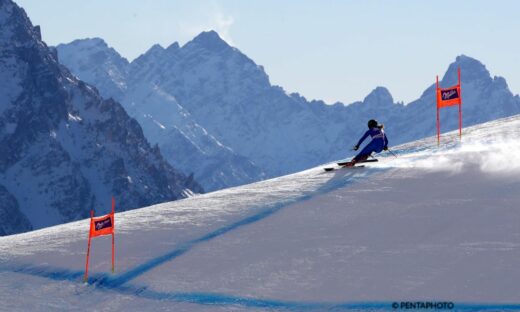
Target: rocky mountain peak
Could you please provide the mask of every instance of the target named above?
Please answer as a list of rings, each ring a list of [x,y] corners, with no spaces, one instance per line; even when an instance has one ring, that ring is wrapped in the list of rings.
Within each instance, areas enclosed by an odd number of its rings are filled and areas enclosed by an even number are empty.
[[[166,50],[159,44],[154,44],[154,45],[144,53],[147,55],[158,55],[164,52]]]
[[[78,72],[81,69],[83,73],[79,78],[89,83],[96,79],[105,81],[105,83],[113,85],[120,95],[122,90],[126,89],[125,79],[128,74],[129,63],[126,58],[122,57],[115,49],[111,47],[101,38],[88,38],[75,40],[68,44],[61,44],[56,47],[58,54],[58,59],[62,64],[70,64],[72,59],[78,60],[73,66],[69,65],[69,69],[74,73]],[[102,86],[97,89],[103,97],[119,96],[110,92],[112,86],[108,87]]]
[[[33,26],[24,10],[12,1],[8,0],[0,0],[0,49],[6,57],[13,54],[11,53],[20,52],[23,50],[35,52],[41,57],[45,58],[45,62],[57,63],[57,59],[54,52],[48,53],[49,51],[46,45],[41,39],[41,31],[40,26]],[[34,46],[38,46],[38,48],[33,50]],[[31,55],[35,57],[37,55]]]
[[[182,49],[200,48],[212,51],[220,51],[231,48],[215,31],[211,30],[212,31],[205,31],[196,36],[196,37],[185,45]]]
[[[375,106],[386,106],[390,105],[394,103],[393,98],[388,89],[384,87],[378,86],[367,95],[363,101],[364,105]]]
[[[121,67],[127,66],[130,63],[114,49],[108,46],[108,45],[102,38],[87,38],[75,40],[68,44],[61,44],[56,47],[60,52],[60,57],[70,58],[72,53],[77,54],[91,62],[94,62],[98,64],[103,64],[109,62],[113,63]]]
[[[479,61],[471,57],[464,55],[460,55],[456,57],[455,62],[451,63],[448,68],[441,81],[440,80],[441,87],[448,87],[457,84],[457,69],[460,68],[461,70],[461,77],[462,83],[469,83],[478,82],[491,83],[492,79],[489,72],[485,66]]]
[[[174,52],[179,50],[180,48],[180,46],[178,42],[174,42],[165,49],[169,52]]]

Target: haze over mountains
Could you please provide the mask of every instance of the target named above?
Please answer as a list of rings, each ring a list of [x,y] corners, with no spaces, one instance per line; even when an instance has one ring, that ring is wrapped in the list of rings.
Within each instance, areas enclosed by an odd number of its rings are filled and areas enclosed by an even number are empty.
[[[45,227],[88,217],[90,209],[95,209],[99,213],[109,212],[111,195],[116,197],[116,209],[120,211],[187,197],[194,192],[201,192],[202,188],[190,177],[185,176],[164,160],[158,148],[150,145],[144,136],[138,123],[128,115],[120,104],[111,99],[103,99],[94,88],[79,80],[57,61],[56,51],[47,47],[41,39],[40,28],[33,26],[24,11],[10,0],[0,0],[0,235],[6,235]]]
[[[228,45],[215,31],[202,33],[180,48],[176,42],[165,48],[155,45],[131,63],[99,38],[78,40],[57,46],[60,61],[76,75],[97,88],[104,97],[112,97],[121,102],[130,115],[140,122],[148,139],[160,146],[167,160],[188,174],[193,172],[206,189],[211,190],[227,187],[298,171],[332,160],[344,158],[365,130],[367,120],[374,118],[385,124],[391,146],[435,134],[435,85],[426,86],[421,98],[406,105],[395,103],[389,91],[383,87],[376,87],[364,100],[347,105],[340,103],[328,105],[321,101],[310,101],[298,94],[287,94],[282,87],[272,85],[264,69],[237,49]],[[456,84],[458,66],[462,69],[463,117],[466,126],[520,113],[520,98],[511,93],[504,78],[492,76],[482,63],[470,57],[461,55],[450,65],[441,81],[441,87]],[[447,108],[441,112],[442,131],[455,129],[459,123],[455,109]]]

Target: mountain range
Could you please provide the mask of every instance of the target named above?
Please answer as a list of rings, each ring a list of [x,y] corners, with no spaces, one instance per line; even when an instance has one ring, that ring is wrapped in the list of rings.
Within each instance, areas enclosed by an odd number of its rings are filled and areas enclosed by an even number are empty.
[[[0,196],[1,202],[0,217],[0,235],[6,235],[45,227],[88,217],[90,209],[95,209],[97,214],[108,212],[110,208],[110,199],[113,195],[116,200],[116,210],[120,211],[187,197],[203,190],[192,176],[187,176],[172,167],[163,157],[158,147],[150,145],[137,121],[129,117],[123,107],[112,99],[105,99],[92,87],[77,78],[58,62],[56,50],[47,46],[41,39],[40,27],[33,25],[23,10],[10,0],[0,0]]]
[[[120,101],[130,115],[138,120],[150,142],[159,145],[167,160],[186,174],[194,173],[195,178],[209,191],[303,170],[331,160],[344,158],[352,153],[351,148],[365,131],[367,120],[374,118],[384,123],[391,145],[406,142],[435,134],[435,85],[427,86],[420,98],[408,104],[396,103],[386,88],[377,86],[364,100],[349,104],[339,103],[328,105],[322,101],[310,100],[296,93],[289,94],[280,86],[272,85],[264,69],[236,48],[228,45],[214,30],[202,33],[181,47],[177,42],[165,48],[157,44],[130,63],[100,38],[78,40],[57,46],[59,60],[81,79],[95,86],[103,96]],[[466,126],[520,113],[520,98],[511,93],[504,78],[492,77],[481,61],[461,54],[448,67],[440,83],[444,87],[456,84],[458,67],[462,70],[463,119]],[[458,125],[457,108],[450,107],[441,111],[442,131],[454,130]]]

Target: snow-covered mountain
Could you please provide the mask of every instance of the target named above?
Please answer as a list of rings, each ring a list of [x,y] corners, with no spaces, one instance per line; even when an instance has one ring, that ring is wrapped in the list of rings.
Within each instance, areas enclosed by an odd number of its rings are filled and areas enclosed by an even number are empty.
[[[170,150],[163,145],[179,146],[182,151],[191,149],[171,139],[172,135],[164,135],[159,139],[159,125],[153,125],[153,120],[161,116],[178,115],[169,111],[174,102],[182,108],[185,123],[198,125],[203,131],[190,135],[192,141],[202,133],[208,135],[240,156],[241,161],[253,163],[260,168],[256,173],[264,172],[270,177],[297,171],[317,165],[331,159],[340,158],[350,154],[350,149],[364,132],[367,119],[375,118],[384,123],[392,145],[428,136],[435,133],[435,102],[434,85],[429,86],[420,98],[407,105],[395,103],[389,91],[383,87],[377,87],[362,101],[346,105],[339,103],[328,105],[321,101],[309,101],[298,94],[287,94],[281,87],[272,85],[262,67],[235,48],[230,46],[213,31],[202,33],[182,47],[175,43],[166,48],[156,45],[131,63],[124,61],[114,62],[114,55],[118,54],[99,39],[82,40],[58,46],[60,61],[67,66],[79,77],[86,80],[103,90],[117,85],[106,96],[117,96],[122,85],[144,86],[149,92],[144,97],[141,91],[125,90],[125,98],[121,100],[129,110],[142,103],[138,113],[129,113],[141,122],[151,142],[159,142],[163,150]],[[520,99],[510,92],[504,79],[500,77],[492,78],[486,68],[477,60],[461,55],[450,65],[441,82],[442,87],[456,83],[456,68],[460,66],[462,71],[464,125],[471,125],[514,114],[520,113]],[[457,127],[457,113],[451,108],[446,108],[441,113],[443,132]],[[185,163],[184,168],[195,168],[213,161],[203,155],[194,162],[189,159],[191,153],[185,153],[171,163]],[[103,61],[90,62],[94,57],[84,52],[95,42],[104,48],[104,55],[112,55]],[[109,82],[111,73],[129,73],[124,84],[116,80]],[[145,104],[149,98],[162,102],[164,106]],[[196,146],[201,149],[213,140],[205,139]],[[247,178],[259,179],[263,176],[252,173]],[[94,74],[100,69],[106,69],[106,75]],[[116,70],[111,69],[115,63],[121,66]],[[169,97],[171,104],[159,97]],[[226,166],[236,161],[228,158]],[[196,177],[204,177],[202,173],[196,171]]]
[[[174,44],[165,50],[158,45],[154,46],[144,55],[130,64],[113,49],[108,47],[102,39],[77,40],[67,45],[58,45],[60,62],[70,65],[71,71],[84,80],[97,86],[104,97],[111,97],[121,102],[129,114],[141,123],[145,135],[151,143],[158,144],[166,160],[187,174],[194,173],[195,179],[201,183],[207,191],[253,182],[263,178],[265,173],[251,161],[236,153],[229,147],[224,145],[202,126],[196,122],[189,112],[177,101],[176,97],[162,89],[155,81],[146,78],[150,68],[161,54],[160,60],[168,57],[179,47]]]
[[[439,148],[434,137],[395,147],[398,158],[387,156],[362,168],[344,169],[326,173],[321,166],[294,174],[173,202],[116,214],[116,274],[110,274],[110,237],[94,238],[90,263],[90,285],[83,284],[88,219],[28,233],[0,238],[0,301],[4,310],[147,311],[346,311],[397,311],[392,302],[452,302],[452,307],[429,310],[470,311],[520,311],[520,295],[518,291],[520,246],[520,192],[520,162],[515,161],[520,152],[520,115],[464,129],[465,135],[460,143],[457,133],[448,133]],[[418,311],[423,309],[400,308],[404,310]]]
[[[68,67],[72,73],[81,72],[84,77],[83,81],[89,82],[92,81],[99,81],[97,89],[102,96],[107,98],[112,96],[115,99],[120,98],[128,88],[126,84],[128,65],[128,61],[120,56],[114,49],[109,47],[102,39],[94,38],[95,39],[80,41],[81,45],[76,45],[75,42],[71,43],[71,47],[75,47],[74,49],[70,48],[60,49],[59,56],[60,60],[74,59],[78,61]],[[96,66],[91,65],[96,64]]]
[[[41,38],[39,26],[34,27],[23,10],[10,0],[0,0],[0,196],[1,200],[0,219],[0,235],[16,233],[85,218],[92,208],[102,213],[110,210],[110,196],[115,196],[120,211],[181,198],[203,190],[193,179],[177,171],[164,160],[158,148],[150,146],[137,122],[129,117],[121,105],[111,99],[103,99],[94,88],[79,80],[57,61],[56,51],[48,48]]]
[[[265,71],[237,49],[230,46],[213,31],[202,33],[180,48],[174,44],[165,53],[140,64],[138,71],[133,77],[145,77],[176,98],[193,117],[199,123],[225,145],[230,147],[239,154],[246,156],[267,172],[270,177],[308,167],[312,163],[317,163],[324,149],[330,148],[326,141],[327,137],[319,133],[328,131],[320,117],[310,110],[307,102],[288,96],[281,88],[272,86]]]

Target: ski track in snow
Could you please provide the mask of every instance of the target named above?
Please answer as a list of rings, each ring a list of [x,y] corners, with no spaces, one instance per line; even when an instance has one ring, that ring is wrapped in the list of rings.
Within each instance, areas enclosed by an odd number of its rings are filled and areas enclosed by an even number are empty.
[[[398,158],[388,155],[380,157],[381,161],[364,169],[334,171],[334,173],[323,173],[322,168],[331,164],[300,173],[242,187],[259,197],[244,204],[247,208],[229,209],[216,216],[220,218],[217,228],[193,238],[178,242],[168,251],[159,256],[126,268],[124,272],[115,276],[102,273],[92,273],[89,280],[92,289],[111,292],[154,300],[251,309],[314,310],[392,310],[390,301],[374,302],[370,301],[356,302],[308,302],[261,299],[215,293],[193,292],[168,292],[155,290],[149,287],[131,283],[138,277],[189,252],[200,245],[206,244],[217,238],[270,217],[287,207],[348,186],[372,175],[393,170],[413,169],[458,172],[468,164],[476,166],[483,172],[510,176],[520,173],[520,164],[514,155],[520,155],[520,143],[516,141],[517,130],[505,135],[504,127],[499,126],[503,120],[489,123],[464,130],[464,138],[462,143],[458,142],[456,132],[445,134],[442,138],[441,146],[437,148],[436,138],[429,138],[396,147],[393,151],[399,154]],[[0,275],[16,273],[57,281],[81,282],[84,271],[57,267],[50,265],[16,264],[11,261],[20,255],[36,253],[41,246],[31,244],[31,237],[42,238],[49,234],[57,236],[60,226],[34,232],[6,237],[0,239]],[[168,221],[154,219],[152,212],[141,209],[118,214],[115,218],[122,235],[131,234],[131,228],[144,222],[154,224]],[[481,311],[520,311],[520,304],[464,303],[456,303],[456,310]],[[189,205],[190,200],[207,200],[211,202],[217,197],[238,196],[233,192],[241,192],[241,188],[233,188],[174,203],[173,206]],[[500,242],[481,242],[477,244],[470,242],[462,246],[469,249],[491,248],[519,249],[519,244],[504,245]],[[70,225],[61,226],[62,229],[82,228],[70,236],[83,245],[87,221],[83,220]],[[515,117],[505,119],[511,129],[520,129],[520,118]],[[281,194],[254,193],[275,185]],[[69,242],[65,240],[57,243],[51,248],[61,248]],[[302,179],[306,179],[302,190],[295,191]],[[158,206],[157,213],[167,209],[168,204]],[[22,250],[16,250],[16,243],[21,243]],[[203,214],[209,211],[210,215],[218,212],[201,210]],[[264,203],[264,205],[255,205],[255,201]],[[240,218],[233,220],[236,213]],[[200,223],[205,224],[203,218]]]

